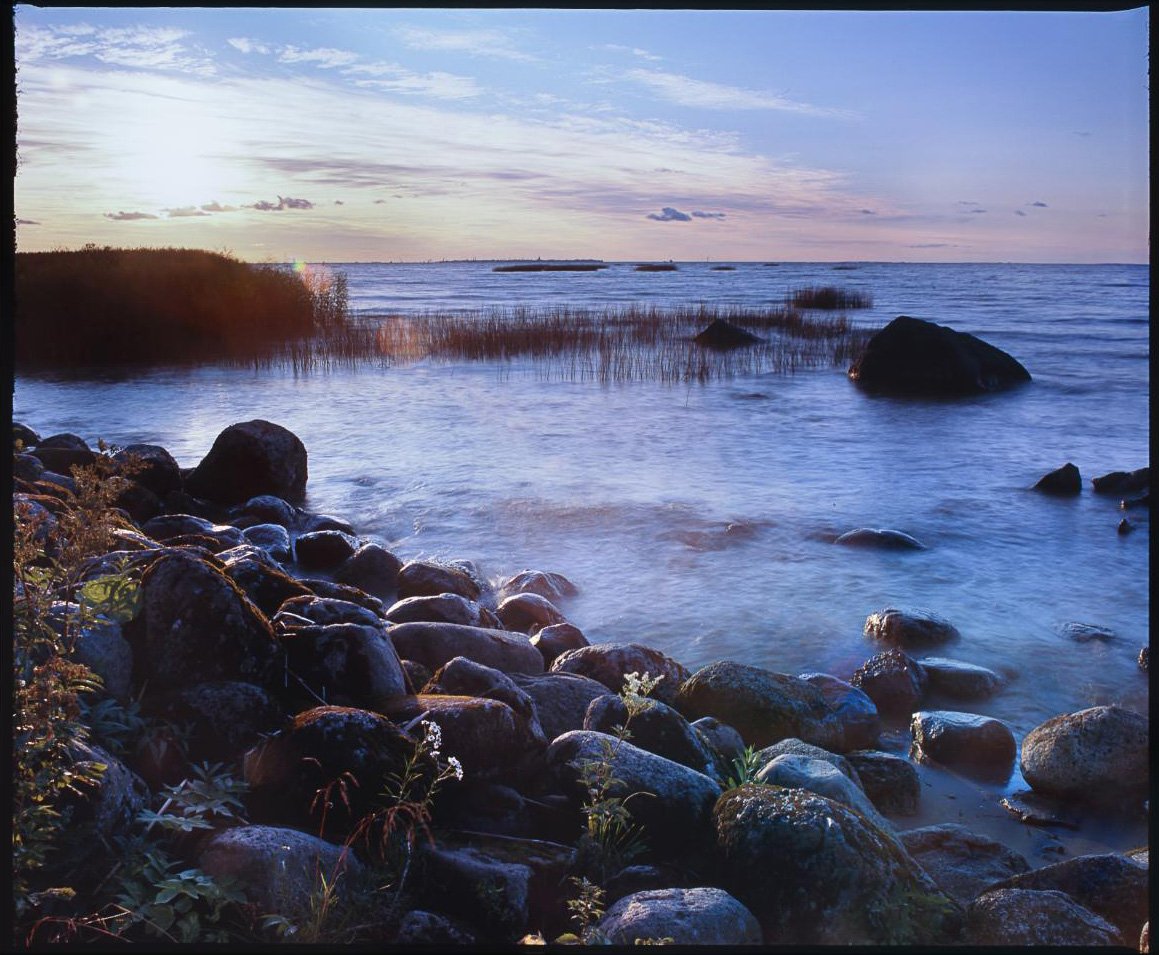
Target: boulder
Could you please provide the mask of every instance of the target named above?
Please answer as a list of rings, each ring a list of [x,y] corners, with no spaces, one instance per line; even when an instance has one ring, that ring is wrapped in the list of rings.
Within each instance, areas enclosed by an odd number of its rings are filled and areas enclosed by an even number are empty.
[[[899,316],[874,335],[849,370],[849,378],[869,391],[926,396],[963,396],[1005,389],[1031,380],[1031,376],[1019,362],[1007,353],[972,335],[930,322],[906,316]]]
[[[592,701],[611,692],[602,684],[585,676],[561,672],[533,674],[510,673],[511,680],[531,697],[534,702],[537,715],[547,740],[551,741],[569,731],[582,729],[587,711]]]
[[[534,674],[543,672],[543,657],[526,636],[507,631],[454,624],[419,622],[411,622],[391,626],[389,635],[401,657],[419,662],[434,671],[455,657],[462,656],[506,673],[523,673]]]
[[[760,343],[762,339],[746,330],[719,318],[714,320],[691,339],[698,345],[718,351],[727,351]]]
[[[844,732],[820,689],[797,677],[730,661],[718,661],[699,670],[680,686],[675,706],[689,720],[713,716],[733,726],[750,746],[761,748],[787,738],[794,737],[826,749],[843,746]]]
[[[830,761],[793,753],[784,753],[767,762],[756,776],[756,782],[809,791],[826,797],[858,811],[884,833],[892,835],[892,824],[881,815],[858,784],[843,773]]]
[[[39,459],[47,470],[63,475],[68,476],[74,466],[86,467],[95,463],[98,457],[97,453],[90,449],[86,442],[76,434],[62,433],[43,438],[30,453]]]
[[[303,584],[285,573],[267,551],[257,548],[243,550],[239,548],[224,557],[224,572],[258,608],[264,615],[271,616],[287,601],[295,597],[312,596],[312,592]]]
[[[403,914],[394,938],[394,945],[423,946],[429,949],[449,946],[470,945],[476,944],[476,938],[471,930],[440,914],[418,909],[413,909]]]
[[[572,624],[564,622],[547,626],[537,631],[531,638],[531,642],[542,654],[546,668],[550,668],[555,659],[567,651],[591,645],[581,631]]]
[[[507,629],[531,634],[551,625],[566,623],[566,619],[550,600],[535,593],[520,593],[505,598],[498,605],[496,613],[503,627]]]
[[[672,706],[681,685],[688,677],[688,671],[681,664],[657,650],[639,644],[601,643],[567,651],[556,658],[551,665],[551,672],[576,673],[596,680],[616,694],[624,689],[624,676],[630,673],[646,674],[653,678],[662,677],[650,696]]]
[[[894,529],[866,528],[857,528],[840,534],[833,542],[843,546],[884,550],[925,550],[925,545],[910,535]]]
[[[863,631],[868,638],[905,649],[935,645],[958,639],[961,634],[952,624],[931,612],[923,610],[901,610],[893,608],[887,608],[867,616]]]
[[[743,738],[735,728],[713,717],[703,717],[690,723],[691,728],[715,757],[717,778],[726,779],[733,771],[733,763],[744,756],[745,744]]]
[[[722,789],[718,783],[703,773],[603,733],[586,730],[565,732],[552,743],[547,754],[548,764],[577,805],[589,796],[582,780],[583,764],[593,762],[608,765],[614,781],[607,795],[626,799],[625,805],[635,822],[641,826],[646,845],[658,855],[677,855],[686,859],[694,856],[699,848],[711,841],[711,810]],[[627,798],[636,793],[650,794],[637,798]]]
[[[12,433],[14,446],[18,445],[25,449],[35,447],[41,440],[38,434],[31,428],[21,423],[14,421],[12,425]]]
[[[909,816],[917,813],[921,792],[921,784],[917,770],[908,760],[894,754],[873,750],[866,750],[847,753],[846,758],[854,769],[867,795],[879,811],[887,814]]]
[[[461,568],[455,566],[439,564],[427,561],[412,561],[405,564],[399,569],[397,579],[397,592],[400,599],[416,596],[434,596],[444,593],[453,593],[470,600],[477,600],[483,592],[481,584],[470,574]]]
[[[1056,716],[1031,730],[1022,741],[1020,766],[1024,778],[1036,792],[1094,802],[1128,801],[1143,797],[1149,788],[1149,729],[1146,717],[1120,706],[1095,706],[1075,713]]]
[[[901,832],[900,837],[907,850],[944,892],[965,907],[984,891],[1011,876],[1030,871],[1030,865],[1023,856],[999,842],[956,823],[942,823]]]
[[[917,707],[925,692],[928,680],[924,670],[916,661],[898,649],[891,649],[872,656],[853,673],[850,682],[868,695],[882,714],[892,717],[908,717]]]
[[[362,709],[333,706],[321,706],[298,713],[289,727],[257,744],[245,754],[243,765],[244,778],[250,789],[246,799],[252,821],[299,826],[326,837],[340,839],[348,835],[354,824],[376,804],[379,791],[390,777],[401,775],[408,760],[414,757],[418,743],[384,715]],[[426,772],[433,772],[433,766],[424,766]]]
[[[1003,678],[993,670],[970,663],[939,657],[924,657],[918,662],[928,677],[928,692],[935,693],[961,700],[980,700],[988,698],[1003,684]]]
[[[185,479],[185,490],[190,494],[223,504],[237,504],[259,495],[273,495],[292,502],[304,498],[308,475],[307,452],[300,439],[284,427],[267,421],[257,419],[231,425],[219,434],[209,452]]]
[[[140,524],[160,514],[163,509],[162,503],[158,496],[142,484],[118,475],[113,475],[106,479],[104,486],[109,495],[109,504],[127,513],[134,523]]]
[[[141,525],[142,532],[156,541],[171,543],[185,538],[200,537],[213,542],[214,552],[247,544],[241,530],[231,525],[216,524],[209,520],[191,514],[169,513],[152,518]]]
[[[40,479],[46,470],[44,464],[34,455],[27,453],[15,453],[13,457],[13,475],[15,479],[31,482],[35,482]]]
[[[1118,496],[1134,494],[1149,489],[1149,467],[1144,467],[1130,472],[1116,471],[1092,479],[1093,490],[1097,493]]]
[[[381,711],[394,700],[407,694],[407,686],[397,651],[382,626],[343,622],[334,624],[300,626],[293,629],[279,628],[279,642],[285,653],[286,667],[291,677],[281,695],[288,701],[307,706],[319,701],[338,706],[358,707]]]
[[[944,939],[952,904],[891,835],[838,801],[805,790],[764,784],[747,784],[724,793],[713,808],[718,860],[719,884],[750,909],[761,922],[765,940],[780,945],[936,944]]]
[[[353,603],[371,610],[380,618],[384,618],[385,608],[382,602],[377,598],[355,587],[320,578],[303,578],[298,578],[300,583],[307,587],[317,596]]]
[[[287,529],[291,529],[297,526],[301,513],[299,509],[277,495],[271,494],[262,494],[254,496],[229,510],[232,523],[239,528],[245,528],[258,524],[270,523],[279,525]]]
[[[677,887],[684,888],[688,887],[688,874],[673,864],[636,864],[623,867],[614,875],[609,877],[605,885],[605,904],[609,907],[620,899],[638,892],[667,889]]]
[[[244,825],[219,831],[209,839],[197,858],[199,868],[214,879],[235,879],[247,900],[263,913],[277,913],[296,923],[310,923],[316,916],[318,899],[325,885],[334,888],[337,900],[347,897],[355,891],[351,883],[363,878],[363,865],[347,847],[332,844],[316,836],[293,829],[261,825]]]
[[[312,533],[325,530],[334,530],[354,537],[355,533],[354,527],[347,521],[331,515],[307,513],[302,513],[299,518],[299,528],[302,533]]]
[[[853,685],[828,674],[808,672],[798,676],[819,689],[843,731],[843,738],[839,748],[843,751],[866,748],[874,746],[881,732],[881,719],[876,705],[866,693]]]
[[[366,543],[359,547],[333,574],[337,582],[354,586],[378,598],[385,600],[394,596],[398,589],[398,574],[403,565],[401,560],[380,545],[373,543]]]
[[[385,618],[392,623],[423,622],[435,622],[448,623],[493,629],[503,629],[502,625],[495,613],[473,601],[453,593],[445,593],[433,596],[419,596],[406,598],[395,603],[386,610]]]
[[[1013,768],[1017,747],[1012,731],[1005,723],[996,719],[975,714],[943,710],[917,711],[912,715],[911,728],[914,758],[926,759],[972,775],[1004,780],[1008,778]]]
[[[287,562],[291,560],[293,555],[290,535],[287,529],[280,524],[272,523],[263,523],[248,526],[241,532],[246,541],[263,549],[275,560],[279,562]]]
[[[1142,927],[1148,921],[1149,881],[1149,868],[1117,852],[1074,857],[1032,870],[1026,868],[1011,874],[990,889],[1056,890],[1064,893],[1080,905],[1114,925],[1120,934],[1117,944],[1128,945],[1137,938]]]
[[[142,608],[133,628],[141,632],[141,646],[134,651],[140,679],[147,682],[151,692],[181,688],[193,683],[218,680],[242,680],[266,686],[274,673],[278,646],[268,620],[223,571],[197,556],[173,549],[156,558],[141,580]]]
[[[167,495],[181,489],[182,481],[180,467],[170,453],[163,447],[150,444],[131,444],[116,451],[112,457],[133,480],[147,488],[163,500]]]
[[[630,715],[627,705],[619,695],[605,694],[594,699],[589,706],[583,722],[583,729],[614,735],[616,726],[629,726],[632,741],[636,746],[689,767],[715,779],[715,762],[712,752],[702,743],[689,724],[679,712],[658,700],[643,698],[636,703],[638,710]]]
[[[498,590],[498,598],[502,600],[513,595],[527,593],[536,594],[554,603],[562,599],[573,597],[578,594],[578,588],[562,574],[535,570],[524,570],[501,583]]]
[[[293,614],[322,626],[339,623],[349,623],[378,628],[384,628],[384,620],[372,610],[359,604],[346,600],[309,594],[288,599],[279,608],[279,613]]]
[[[1068,462],[1061,467],[1045,475],[1034,485],[1033,489],[1045,493],[1058,496],[1067,496],[1080,494],[1082,489],[1082,482],[1080,472],[1074,464]]]
[[[300,568],[309,571],[327,571],[335,569],[346,561],[358,550],[359,541],[351,535],[338,530],[318,530],[300,534],[294,542],[294,556]]]
[[[612,905],[597,925],[598,934],[614,945],[635,945],[648,941],[667,940],[667,944],[727,946],[751,944],[758,945],[763,941],[760,926],[753,914],[735,898],[721,889],[712,887],[670,888],[638,892],[622,898]]]
[[[1004,948],[1042,945],[1092,948],[1119,944],[1115,927],[1076,902],[1063,892],[1022,889],[1001,889],[987,892],[975,899],[967,908],[962,940],[966,944],[976,946],[998,946]]]
[[[253,684],[236,681],[215,681],[196,684],[176,691],[161,708],[167,719],[185,728],[185,742],[190,760],[231,764],[266,736],[279,730],[286,721],[287,715],[266,690]]]
[[[103,618],[82,623],[77,634],[73,650],[74,659],[88,668],[100,678],[106,692],[123,703],[128,702],[131,695],[133,663],[132,647],[124,635],[120,624]]]
[[[759,766],[763,768],[779,757],[789,755],[826,762],[846,777],[858,788],[863,788],[857,772],[850,761],[844,756],[794,738],[789,738],[757,751],[756,760]],[[780,785],[790,785],[785,782]]]
[[[430,679],[422,689],[424,694],[444,694],[492,699],[505,703],[527,724],[533,737],[545,744],[551,740],[544,739],[544,732],[539,722],[534,699],[516,684],[511,677],[495,669],[475,662],[463,657],[456,657],[444,664]]]

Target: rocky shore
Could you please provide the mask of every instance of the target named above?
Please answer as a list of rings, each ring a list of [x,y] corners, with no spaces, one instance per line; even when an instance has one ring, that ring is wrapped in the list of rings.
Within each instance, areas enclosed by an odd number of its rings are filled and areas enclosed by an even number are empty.
[[[296,435],[269,421],[249,421],[226,428],[197,467],[184,469],[159,445],[94,450],[76,435],[42,436],[15,424],[14,513],[47,532],[75,505],[79,467],[107,461],[117,509],[116,548],[89,560],[87,576],[126,572],[139,581],[139,604],[131,620],[90,622],[77,635],[74,657],[101,677],[104,694],[181,728],[180,745],[143,747],[118,758],[94,741],[80,757],[105,766],[66,856],[73,871],[89,867],[160,793],[193,777],[195,763],[221,766],[245,782],[244,807],[179,842],[182,860],[212,879],[232,879],[252,909],[295,929],[316,918],[320,891],[358,909],[366,938],[389,945],[506,944],[566,940],[723,945],[1048,945],[1148,947],[1148,849],[1075,857],[1039,868],[995,840],[956,823],[905,829],[922,795],[915,764],[927,761],[976,779],[1006,779],[1017,764],[1031,789],[1012,810],[1031,824],[1072,811],[1143,814],[1150,794],[1147,717],[1114,705],[1058,714],[1017,741],[1007,724],[983,715],[923,707],[931,697],[979,701],[1002,689],[999,673],[943,655],[958,634],[953,624],[930,614],[889,607],[868,616],[864,632],[874,652],[847,683],[827,673],[785,674],[725,659],[693,671],[655,649],[632,642],[590,644],[565,611],[578,586],[553,567],[487,581],[470,561],[403,561],[340,518],[304,511],[308,453]],[[881,745],[887,721],[909,726],[908,752]]]

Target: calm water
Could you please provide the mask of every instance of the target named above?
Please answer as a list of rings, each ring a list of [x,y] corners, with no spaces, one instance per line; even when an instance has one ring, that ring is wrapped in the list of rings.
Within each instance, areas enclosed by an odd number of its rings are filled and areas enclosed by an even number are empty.
[[[468,558],[493,579],[530,567],[563,572],[582,590],[564,611],[594,641],[632,641],[653,645],[694,668],[725,657],[789,673],[821,669],[845,678],[875,650],[861,634],[866,614],[891,605],[930,609],[955,623],[963,640],[936,653],[995,668],[1011,677],[1008,687],[987,703],[961,707],[1005,719],[1019,736],[1055,714],[1115,700],[1146,713],[1149,688],[1134,659],[1148,639],[1149,525],[1146,512],[1130,512],[1135,532],[1120,536],[1118,500],[1091,494],[1090,477],[1149,464],[1149,270],[1146,266],[864,265],[835,271],[831,265],[738,263],[735,271],[714,271],[708,263],[685,263],[674,273],[638,273],[625,263],[594,273],[493,273],[489,263],[346,266],[354,306],[362,315],[510,305],[780,304],[790,288],[823,283],[871,293],[875,307],[850,313],[855,322],[879,327],[903,312],[969,331],[1014,354],[1035,378],[1020,390],[953,402],[864,396],[838,368],[685,386],[554,381],[525,366],[421,364],[310,375],[208,368],[72,381],[17,378],[14,417],[46,435],[64,430],[121,444],[141,441],[164,444],[184,467],[196,464],[220,430],[234,422],[264,417],[296,431],[310,451],[309,508],[343,517],[403,557]],[[859,526],[899,528],[928,545],[922,552],[878,553],[833,546],[833,536]],[[1071,460],[1087,485],[1078,499],[1051,499],[1028,490],[1041,475]],[[1111,642],[1075,643],[1059,632],[1072,621],[1112,630]]]

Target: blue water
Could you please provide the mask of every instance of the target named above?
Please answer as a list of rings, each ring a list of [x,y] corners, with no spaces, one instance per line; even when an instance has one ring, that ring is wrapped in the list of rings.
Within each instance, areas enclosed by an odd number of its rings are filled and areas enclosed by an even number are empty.
[[[698,386],[563,380],[526,364],[420,364],[295,375],[287,370],[173,369],[81,380],[16,378],[14,415],[44,435],[64,431],[118,443],[162,443],[185,466],[195,465],[224,426],[258,417],[281,423],[299,434],[310,452],[309,508],[342,516],[402,557],[467,558],[496,580],[527,567],[563,572],[582,593],[562,609],[594,641],[643,642],[694,668],[725,657],[789,673],[821,669],[845,678],[875,650],[861,634],[866,615],[889,605],[928,608],[953,622],[962,641],[936,652],[999,670],[1011,678],[1006,689],[984,704],[959,706],[1004,719],[1019,737],[1050,716],[1112,701],[1146,712],[1149,686],[1135,659],[1148,637],[1149,524],[1146,511],[1127,513],[1136,530],[1120,535],[1118,499],[1093,495],[1089,479],[1114,470],[1132,470],[1149,464],[1149,269],[1145,266],[945,265],[734,263],[737,271],[713,271],[710,263],[682,263],[675,273],[638,273],[626,262],[595,273],[495,273],[482,263],[342,265],[359,316],[520,305],[544,306],[780,304],[793,288],[822,283],[872,294],[874,307],[847,313],[855,323],[878,327],[904,313],[973,333],[1018,357],[1035,379],[1018,390],[958,401],[867,397],[838,368],[757,375]],[[835,546],[833,536],[859,526],[897,528],[927,544],[921,552],[872,552]],[[1028,490],[1040,476],[1070,460],[1079,467],[1086,487],[1077,499],[1053,499]],[[1067,622],[1091,623],[1116,634],[1110,643],[1074,643],[1059,633]]]

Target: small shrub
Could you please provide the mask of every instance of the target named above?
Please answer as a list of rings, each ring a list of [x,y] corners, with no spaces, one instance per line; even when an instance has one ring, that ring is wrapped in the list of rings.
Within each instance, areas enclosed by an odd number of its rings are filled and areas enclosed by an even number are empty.
[[[792,292],[790,296],[791,304],[797,308],[828,310],[867,308],[872,307],[872,296],[868,293],[827,286],[812,286],[798,289]]]

